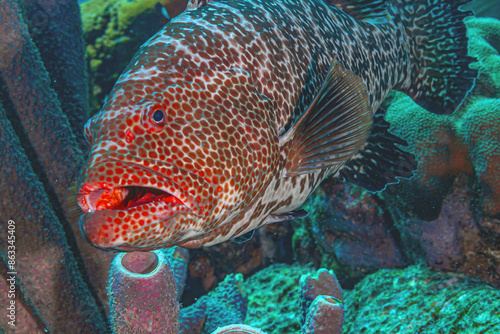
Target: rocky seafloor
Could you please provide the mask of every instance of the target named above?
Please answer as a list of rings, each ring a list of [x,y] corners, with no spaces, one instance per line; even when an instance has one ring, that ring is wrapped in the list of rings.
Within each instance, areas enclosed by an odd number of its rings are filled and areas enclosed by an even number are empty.
[[[500,21],[492,18],[468,18],[470,54],[479,60],[472,65],[480,71],[476,86],[460,110],[449,116],[436,116],[422,109],[401,93],[393,93],[385,104],[391,131],[407,141],[420,164],[417,176],[376,194],[329,178],[304,206],[311,214],[304,220],[262,227],[250,241],[240,244],[230,242],[208,248],[187,251],[178,249],[156,253],[158,258],[144,257],[142,262],[126,257],[96,250],[86,243],[64,209],[65,193],[83,159],[82,125],[100,106],[112,84],[139,46],[166,22],[154,10],[155,1],[91,0],[78,7],[74,1],[35,1],[26,7],[13,1],[0,6],[0,29],[0,57],[0,138],[3,144],[0,148],[2,197],[0,211],[2,230],[7,232],[7,218],[16,221],[17,244],[16,281],[17,328],[7,325],[8,317],[0,317],[0,328],[7,333],[104,333],[159,332],[178,333],[211,333],[221,326],[242,322],[252,327],[238,329],[250,333],[258,328],[269,334],[300,333],[337,333],[322,329],[321,306],[337,315],[344,311],[344,333],[500,333],[500,116]],[[2,270],[0,305],[7,305],[10,286],[5,266]],[[327,283],[308,297],[308,282],[321,275]],[[7,238],[0,238],[0,256],[8,264]],[[178,13],[177,3],[164,1],[172,16]],[[343,289],[343,296],[334,288],[337,279]],[[137,274],[132,279],[122,267]],[[92,87],[89,96],[83,87]]]

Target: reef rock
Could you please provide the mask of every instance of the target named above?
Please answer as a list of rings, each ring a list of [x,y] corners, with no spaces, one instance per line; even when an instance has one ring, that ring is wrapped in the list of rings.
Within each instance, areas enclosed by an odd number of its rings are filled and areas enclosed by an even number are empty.
[[[396,333],[400,334],[429,333],[500,333],[500,323],[497,318],[500,313],[500,290],[493,288],[481,280],[458,274],[444,274],[420,266],[413,266],[402,270],[382,270],[365,278],[355,286],[354,290],[347,293],[345,299],[345,317],[344,333]]]

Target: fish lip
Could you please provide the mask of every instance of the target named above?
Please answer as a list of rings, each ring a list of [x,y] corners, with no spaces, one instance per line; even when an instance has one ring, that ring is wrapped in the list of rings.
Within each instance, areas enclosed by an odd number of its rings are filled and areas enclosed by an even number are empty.
[[[120,184],[112,184],[105,182],[97,182],[90,184],[84,184],[79,187],[80,189],[77,195],[77,200],[84,212],[90,212],[101,211],[96,209],[96,204],[100,197],[91,199],[90,194],[95,195],[96,192],[107,190],[111,191],[122,188],[124,189],[134,187],[139,187],[143,188],[156,189],[172,195],[180,201],[184,206],[190,210],[190,213],[196,216],[202,216],[203,213],[196,197],[186,191],[183,191],[177,182],[153,169],[140,164],[111,157],[106,159],[101,161],[100,163],[104,164],[108,162],[116,162],[133,167],[139,168],[144,171],[154,174],[159,177],[160,177],[164,184],[168,182],[175,191],[173,192],[169,189],[152,186],[146,186],[142,184],[134,184],[136,183],[122,185]],[[146,204],[152,203],[155,201],[147,203]]]
[[[127,210],[112,210],[106,209],[92,212],[88,212],[81,215],[78,224],[80,232],[83,237],[90,245],[103,251],[122,252],[143,251],[153,250],[172,246],[161,245],[155,246],[138,247],[131,245],[126,241],[116,243],[111,239],[117,236],[113,234],[104,236],[99,232],[102,232],[102,225],[105,224],[106,217],[118,217],[120,212],[127,213]],[[161,206],[165,206],[164,209],[170,209],[175,206],[179,209],[173,214],[167,212],[161,213],[157,212],[158,218],[149,224],[147,226],[157,222],[162,221],[166,224],[166,228],[176,223],[173,219],[180,215],[187,215],[191,213],[185,205],[177,203],[167,202],[160,204],[156,203],[157,210]],[[149,204],[149,206],[154,205],[153,201],[128,209],[139,209],[143,212]],[[145,225],[138,229],[147,227]]]
[[[120,252],[120,251],[112,247],[103,247],[98,245],[90,239],[87,235],[85,227],[85,217],[90,213],[86,213],[80,217],[80,219],[78,222],[80,233],[83,237],[87,243],[94,247],[103,251],[110,252]]]

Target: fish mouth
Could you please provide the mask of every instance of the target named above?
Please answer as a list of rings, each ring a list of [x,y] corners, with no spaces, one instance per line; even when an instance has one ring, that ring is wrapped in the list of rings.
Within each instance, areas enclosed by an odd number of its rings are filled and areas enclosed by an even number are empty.
[[[128,232],[139,233],[141,229],[149,230],[151,225],[156,225],[164,221],[166,229],[175,222],[171,220],[179,214],[192,214],[193,212],[184,201],[174,194],[161,189],[151,187],[139,186],[107,187],[102,184],[96,184],[94,189],[77,195],[78,201],[87,212],[81,216],[78,222],[81,234],[92,246],[105,251],[130,251],[139,250],[144,251],[159,248],[158,245],[135,247],[128,238]],[[109,227],[114,223],[116,228],[122,225],[124,229],[120,233]],[[123,226],[128,225],[135,226],[132,232]],[[149,222],[144,221],[149,218]]]
[[[105,210],[128,210],[136,207],[159,202],[180,204],[189,208],[189,206],[176,195],[161,189],[151,187],[139,186],[124,186],[122,187],[100,187],[79,195],[79,201],[83,208],[90,212]]]

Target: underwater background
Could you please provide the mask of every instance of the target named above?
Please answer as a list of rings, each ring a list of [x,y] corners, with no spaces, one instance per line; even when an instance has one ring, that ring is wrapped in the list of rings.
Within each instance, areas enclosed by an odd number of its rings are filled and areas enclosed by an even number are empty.
[[[149,253],[110,253],[91,247],[84,239],[65,208],[66,191],[83,164],[88,148],[82,133],[86,120],[101,108],[114,83],[139,47],[168,22],[155,0],[98,0],[82,1],[30,0],[26,1],[0,1],[0,185],[2,191],[0,209],[0,254],[6,266],[0,266],[0,328],[2,333],[208,333],[228,324],[246,324],[254,328],[240,329],[240,333],[295,333],[341,333],[363,333],[500,333],[500,10],[498,1],[477,1],[469,5],[479,16],[466,19],[469,38],[469,54],[478,60],[471,66],[480,71],[475,87],[459,110],[449,116],[428,113],[403,93],[392,92],[384,103],[392,132],[409,143],[408,149],[420,161],[416,177],[390,186],[382,193],[371,193],[353,185],[328,178],[303,206],[310,213],[306,219],[263,226],[245,243],[228,242],[205,248],[187,250],[176,247]],[[171,18],[184,11],[187,0],[159,1]],[[15,231],[15,265],[9,250],[11,231]],[[10,322],[8,306],[15,300],[15,328]]]

